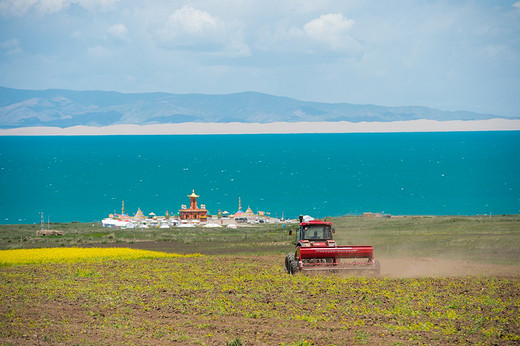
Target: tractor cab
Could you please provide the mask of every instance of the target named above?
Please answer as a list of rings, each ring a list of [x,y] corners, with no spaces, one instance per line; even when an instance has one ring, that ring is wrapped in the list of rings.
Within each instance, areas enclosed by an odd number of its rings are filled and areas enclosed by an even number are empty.
[[[334,231],[332,227],[332,223],[328,222],[321,221],[315,220],[300,223],[299,232],[298,231],[297,244],[299,246],[327,246],[333,242],[332,234]]]

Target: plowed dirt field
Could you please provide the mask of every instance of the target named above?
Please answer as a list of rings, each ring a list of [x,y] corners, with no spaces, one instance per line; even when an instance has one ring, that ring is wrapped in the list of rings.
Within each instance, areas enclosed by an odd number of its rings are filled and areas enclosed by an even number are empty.
[[[126,260],[10,266],[0,268],[0,343],[25,345],[44,344],[195,344],[222,345],[239,340],[244,345],[273,345],[418,344],[517,344],[520,340],[520,272],[518,267],[418,258],[382,259],[382,277],[375,278],[328,275],[287,275],[283,268],[283,255],[242,256],[222,255],[206,255],[202,257]]]

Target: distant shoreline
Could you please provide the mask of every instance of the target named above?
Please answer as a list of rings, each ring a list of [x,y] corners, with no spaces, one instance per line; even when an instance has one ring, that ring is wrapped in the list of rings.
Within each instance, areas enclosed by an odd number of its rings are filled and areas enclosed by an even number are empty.
[[[192,122],[172,124],[133,125],[114,125],[102,127],[88,126],[77,126],[64,128],[54,127],[29,127],[6,129],[0,129],[0,136],[91,136],[114,135],[195,135],[218,134],[286,134],[309,133],[389,133],[412,132],[460,132],[483,131],[520,131],[520,119],[513,119],[495,118],[497,119],[463,121],[459,120],[448,121],[420,120],[384,122],[300,122],[246,123],[196,123]]]

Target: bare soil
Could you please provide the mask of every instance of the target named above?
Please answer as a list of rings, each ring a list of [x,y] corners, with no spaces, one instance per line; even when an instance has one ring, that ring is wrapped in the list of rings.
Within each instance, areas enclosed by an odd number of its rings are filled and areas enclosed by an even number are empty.
[[[380,260],[382,269],[381,274],[385,276],[400,278],[433,277],[448,277],[472,275],[519,276],[520,276],[520,266],[515,266],[492,264],[474,262],[470,261],[456,260],[448,260],[429,258],[382,258]]]
[[[0,307],[0,315],[6,318],[4,322],[5,331],[0,333],[0,344],[9,343],[23,345],[46,344],[160,344],[190,345],[194,344],[223,345],[239,337],[245,345],[276,345],[312,339],[314,345],[347,344],[414,344],[418,342],[407,342],[409,336],[419,337],[420,343],[433,344],[478,343],[484,341],[476,334],[461,334],[439,339],[439,335],[424,331],[410,332],[391,331],[384,329],[382,325],[395,323],[391,316],[373,314],[365,317],[365,325],[345,327],[331,316],[332,322],[317,324],[309,329],[309,323],[301,321],[246,317],[237,315],[217,315],[192,311],[181,311],[178,307],[160,303],[174,296],[180,300],[185,299],[202,301],[215,296],[203,290],[190,293],[180,292],[167,281],[161,289],[150,292],[145,289],[137,289],[126,282],[106,283],[128,289],[118,293],[133,299],[133,294],[139,293],[139,304],[110,304],[112,292],[107,287],[106,296],[92,292],[94,300],[89,300],[86,296],[78,296],[72,299],[67,296],[67,288],[56,296],[30,301],[23,295],[15,294],[3,296],[4,307]],[[441,295],[456,295],[479,296],[482,287],[464,285],[467,281],[457,277],[471,275],[516,277],[520,276],[519,266],[490,265],[467,261],[456,261],[427,258],[381,258],[382,276],[400,278],[453,276],[460,285],[455,285],[459,291],[445,291],[444,281],[433,282],[434,288]],[[235,264],[254,259],[255,265],[263,267],[283,266],[283,254],[257,256],[220,256],[219,261],[223,268],[232,268]],[[28,267],[11,268],[14,276],[34,284],[47,280],[60,283],[48,266]],[[286,309],[278,303],[290,304],[281,293],[282,288],[267,292],[253,291],[261,303],[272,304],[272,309]],[[307,313],[329,299],[325,296],[302,292],[305,304],[301,304],[302,313]],[[171,243],[147,242],[121,245],[143,249],[164,251],[167,245],[171,250]],[[218,298],[238,299],[246,293],[231,290],[217,293]],[[144,287],[156,285],[157,277],[146,278],[146,273],[139,273],[139,284]],[[517,298],[519,293],[510,288],[506,291],[497,292],[501,301]],[[100,276],[123,268],[99,265]],[[512,323],[507,332],[519,336],[518,323]],[[348,304],[348,300],[365,298],[347,297],[335,297],[339,304]],[[84,278],[80,276],[75,279],[78,285],[98,278]],[[380,295],[380,307],[394,304]],[[71,274],[65,266],[57,266],[60,272]],[[12,312],[23,306],[23,314],[18,316]],[[462,319],[457,328],[469,328]],[[188,263],[197,259],[179,259]],[[37,292],[27,291],[36,296]],[[115,244],[102,244],[110,247]]]

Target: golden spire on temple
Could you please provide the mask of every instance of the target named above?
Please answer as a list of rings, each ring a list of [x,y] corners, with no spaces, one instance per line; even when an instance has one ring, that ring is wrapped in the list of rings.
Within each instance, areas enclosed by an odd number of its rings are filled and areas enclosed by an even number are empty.
[[[197,204],[197,199],[199,196],[195,194],[194,190],[193,188],[191,196],[190,194],[188,196],[190,199],[190,209],[193,210],[198,209]]]
[[[194,189],[192,190],[192,194],[187,196],[190,198],[198,198],[199,196],[195,194]]]

